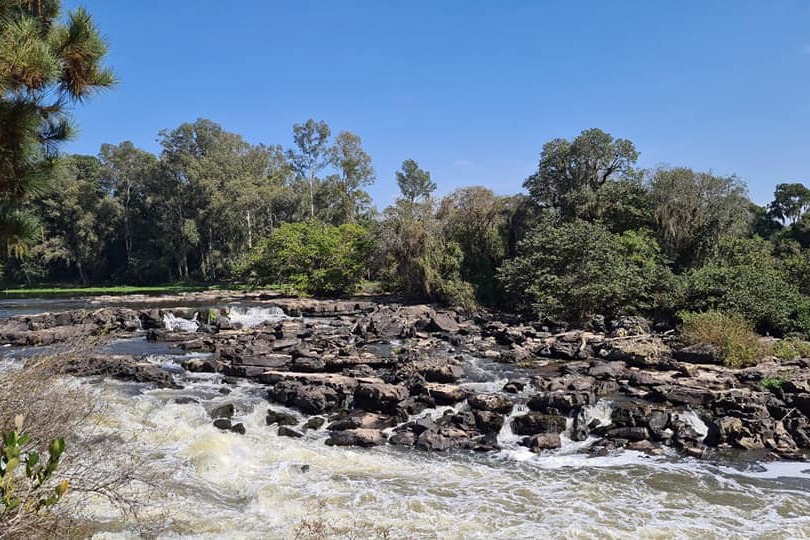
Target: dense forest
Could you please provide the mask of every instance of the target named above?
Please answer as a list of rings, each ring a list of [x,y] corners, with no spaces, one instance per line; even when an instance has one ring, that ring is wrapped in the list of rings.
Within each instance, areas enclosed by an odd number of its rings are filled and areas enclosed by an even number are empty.
[[[26,212],[37,217],[37,232],[26,246],[4,256],[3,279],[10,284],[61,283],[157,284],[182,280],[270,284],[313,295],[349,295],[364,281],[413,297],[468,306],[476,302],[556,321],[587,322],[593,315],[642,314],[670,321],[679,311],[716,309],[738,313],[756,325],[758,331],[778,335],[810,332],[810,190],[799,183],[777,184],[773,202],[763,208],[749,201],[743,181],[680,167],[639,170],[635,145],[597,129],[586,130],[572,140],[556,139],[543,144],[537,170],[523,182],[528,193],[505,197],[479,186],[460,188],[444,197],[435,197],[436,181],[412,159],[404,160],[401,170],[385,175],[399,185],[401,195],[393,205],[378,212],[365,189],[378,178],[359,136],[344,130],[334,137],[327,123],[310,120],[292,127],[292,146],[251,144],[209,120],[202,119],[159,133],[162,152],[156,156],[129,143],[102,145],[97,156],[66,155],[54,161],[47,189],[37,190],[23,202]]]

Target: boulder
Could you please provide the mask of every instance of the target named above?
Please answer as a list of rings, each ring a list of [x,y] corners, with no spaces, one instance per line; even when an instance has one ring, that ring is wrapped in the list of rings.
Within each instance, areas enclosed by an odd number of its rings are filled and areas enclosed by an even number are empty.
[[[275,402],[294,407],[308,414],[317,414],[337,409],[341,402],[338,392],[332,388],[321,385],[307,385],[303,383],[291,380],[286,380],[278,382],[269,392],[269,398]]]
[[[673,357],[678,361],[696,364],[704,364],[723,365],[723,359],[719,350],[713,345],[702,343],[697,343],[673,352]]]
[[[495,394],[477,394],[467,397],[468,403],[472,409],[483,411],[491,411],[503,414],[507,414],[511,412],[513,407],[513,402],[503,395]]]
[[[532,411],[524,415],[514,417],[511,423],[512,431],[518,435],[533,435],[541,433],[562,433],[566,427],[566,418],[561,416],[554,415],[550,415]]]
[[[549,450],[556,449],[561,447],[561,441],[559,433],[542,433],[532,437],[529,442],[529,447],[532,452],[539,453],[545,450]]]
[[[330,432],[330,437],[326,440],[326,444],[330,446],[351,446],[370,447],[385,444],[386,438],[380,430],[374,429],[369,429],[359,428],[340,431],[336,431]]]
[[[280,426],[286,426],[297,425],[299,422],[296,416],[290,413],[269,409],[266,416],[266,424],[271,425],[276,424]]]
[[[355,391],[354,396],[354,401],[356,406],[362,409],[372,411],[381,411],[394,412],[402,401],[409,397],[409,390],[404,386],[382,383],[361,383]]]

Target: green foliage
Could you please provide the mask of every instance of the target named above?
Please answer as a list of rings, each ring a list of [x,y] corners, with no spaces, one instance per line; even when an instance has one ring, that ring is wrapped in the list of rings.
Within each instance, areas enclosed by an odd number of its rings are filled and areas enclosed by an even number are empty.
[[[371,246],[368,231],[359,225],[348,224],[335,227],[313,220],[305,222],[283,224],[258,244],[250,254],[242,270],[243,275],[254,281],[262,283],[282,283],[290,285],[297,292],[306,294],[332,296],[351,292],[361,279],[368,260]]]
[[[436,183],[432,180],[429,172],[420,168],[417,162],[412,159],[406,159],[403,163],[400,171],[396,171],[396,180],[402,194],[406,201],[413,203],[427,199],[436,189]]]
[[[25,450],[31,438],[22,432],[23,416],[16,416],[16,430],[0,433],[0,526],[20,513],[34,513],[56,504],[67,491],[69,486],[67,481],[63,480],[55,484],[50,481],[58,466],[65,447],[64,439],[58,438],[49,443],[47,460],[35,449]]]
[[[770,252],[771,247],[769,243],[760,239],[741,239],[727,238],[720,242],[718,253],[703,266],[690,271],[683,276],[684,292],[681,301],[682,309],[703,311],[716,310],[737,314],[753,323],[759,332],[780,335],[795,332],[805,334],[809,332],[807,299],[801,296],[797,287],[787,279]]]
[[[383,218],[377,229],[376,239],[377,257],[382,281],[390,288],[412,297],[469,307],[474,304],[472,287],[461,279],[460,270],[464,255],[460,246],[445,236],[430,199],[421,203],[413,203],[401,199],[383,213]]]
[[[773,200],[768,207],[768,212],[770,216],[784,223],[796,224],[799,220],[810,208],[810,190],[801,183],[781,183],[776,186]]]
[[[772,392],[781,388],[781,387],[788,381],[780,377],[774,378],[767,378],[762,380],[761,385],[763,388]]]
[[[704,312],[683,312],[679,314],[683,321],[681,329],[683,338],[689,343],[703,343],[714,346],[718,351],[723,359],[725,365],[729,367],[738,368],[754,365],[764,356],[768,353],[767,348],[763,346],[758,335],[754,331],[750,323],[738,314],[711,310]]]
[[[82,101],[98,90],[111,87],[114,83],[112,72],[100,65],[108,49],[85,9],[73,10],[64,21],[59,21],[60,1],[49,0],[45,2],[7,1],[0,5],[0,250],[19,255],[35,241],[36,228],[27,225],[31,222],[21,216],[19,206],[32,194],[38,193],[49,184],[59,144],[70,138],[74,131],[67,109],[71,104]]]
[[[776,341],[771,345],[771,354],[783,360],[793,360],[797,358],[810,358],[810,343],[806,341],[793,338],[789,338]]]
[[[566,219],[582,217],[584,208],[598,190],[608,181],[616,177],[623,178],[632,177],[634,173],[633,166],[639,156],[631,140],[615,139],[610,135],[598,129],[590,129],[582,132],[574,140],[554,139],[543,146],[537,172],[527,178],[523,184],[534,201],[541,206],[555,209]]]
[[[612,316],[622,313],[637,313],[649,310],[657,293],[665,290],[670,279],[654,239],[642,232],[629,232],[619,235],[610,232],[603,225],[579,220],[567,223],[559,223],[547,218],[519,244],[517,256],[502,265],[499,278],[504,288],[519,306],[547,319],[583,322],[596,313]]]
[[[707,173],[696,172],[687,168],[659,168],[652,176],[649,186],[650,195],[653,205],[658,237],[665,254],[674,261],[676,268],[687,268],[697,266],[712,255],[720,240],[725,236],[740,236],[748,230],[750,205],[744,184],[736,177],[720,177]]]

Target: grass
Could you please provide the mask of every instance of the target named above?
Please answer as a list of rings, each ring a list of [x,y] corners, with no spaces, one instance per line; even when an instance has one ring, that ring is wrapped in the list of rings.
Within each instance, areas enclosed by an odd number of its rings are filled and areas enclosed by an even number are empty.
[[[713,346],[718,350],[726,367],[739,368],[754,365],[770,352],[761,342],[752,325],[743,318],[735,314],[724,313],[716,311],[710,311],[702,313],[680,313],[683,322],[682,333],[685,340],[690,343],[705,343]]]
[[[36,296],[79,294],[85,295],[149,294],[192,292],[211,290],[250,290],[247,285],[226,285],[187,284],[172,284],[152,286],[138,286],[120,285],[108,286],[74,287],[67,286],[49,287],[16,288],[0,290],[0,294],[12,296],[18,295],[23,296]]]

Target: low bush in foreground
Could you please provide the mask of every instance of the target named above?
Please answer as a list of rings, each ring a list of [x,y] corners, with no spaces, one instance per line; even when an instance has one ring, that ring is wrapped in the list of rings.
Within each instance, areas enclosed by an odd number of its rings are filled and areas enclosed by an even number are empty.
[[[715,347],[723,359],[724,364],[729,367],[737,368],[754,365],[769,352],[760,340],[760,336],[753,330],[753,326],[741,316],[717,311],[708,311],[703,313],[682,312],[680,315],[683,321],[682,328],[683,338],[689,343],[705,343]]]

